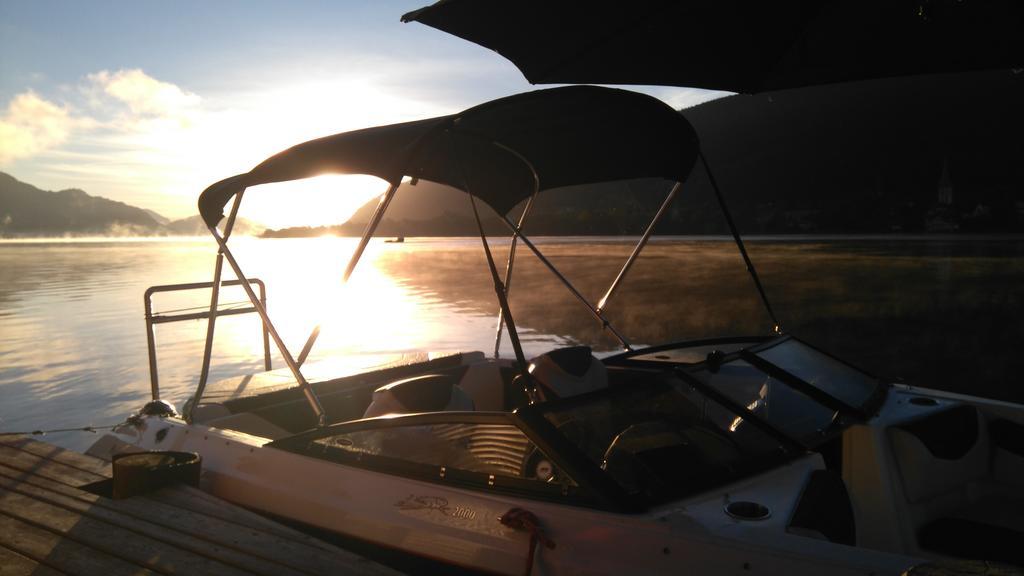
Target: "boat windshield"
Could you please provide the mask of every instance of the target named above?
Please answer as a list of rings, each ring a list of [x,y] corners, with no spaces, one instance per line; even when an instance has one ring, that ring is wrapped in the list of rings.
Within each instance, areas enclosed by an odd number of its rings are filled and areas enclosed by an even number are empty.
[[[732,354],[723,354],[716,360],[711,352],[705,362],[686,368],[687,377],[691,377],[709,393],[723,397],[732,405],[733,411],[742,414],[744,410],[805,447],[814,449],[838,433],[847,418],[864,418],[884,387],[877,379],[822,352],[795,338],[784,337]]]
[[[787,436],[808,447],[815,447],[828,437],[833,422],[838,416],[837,411],[816,401],[803,393],[789,386],[741,358],[723,364],[713,369],[705,367],[689,373],[703,383],[766,422]]]
[[[777,465],[790,457],[778,439],[738,417],[720,404],[698,392],[682,379],[669,373],[652,380],[648,378],[581,396],[533,406],[562,436],[580,450],[591,463],[599,467],[627,492],[655,501],[678,497],[717,486]]]
[[[866,410],[882,386],[878,379],[815,349],[794,337],[773,341],[753,352],[756,356],[834,398],[843,404],[861,411]]]
[[[679,358],[696,358],[660,348],[655,354],[642,351],[616,359],[613,364],[625,368],[621,374],[635,374],[636,378],[620,376],[612,387],[576,397],[539,404],[528,409],[542,413],[545,421],[628,492],[657,500],[675,498],[724,484],[782,463],[795,456],[817,448],[838,435],[847,424],[867,414],[885,387],[878,380],[791,337],[781,337],[767,342],[699,347],[707,355],[703,362],[679,362]]]

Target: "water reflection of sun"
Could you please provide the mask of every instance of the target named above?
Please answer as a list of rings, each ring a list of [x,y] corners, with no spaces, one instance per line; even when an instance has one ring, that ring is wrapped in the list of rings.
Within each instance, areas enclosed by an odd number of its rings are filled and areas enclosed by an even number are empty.
[[[376,267],[377,256],[390,248],[376,241],[372,241],[348,283],[342,283],[343,270],[357,243],[355,238],[322,237],[314,239],[274,240],[239,239],[237,253],[243,271],[247,277],[260,277],[268,286],[268,313],[292,354],[297,356],[310,332],[319,324],[322,330],[310,360],[330,354],[407,351],[423,345],[422,336],[415,327],[422,299]],[[252,337],[256,327],[237,324],[217,342],[232,348],[231,353],[260,354],[260,341]]]

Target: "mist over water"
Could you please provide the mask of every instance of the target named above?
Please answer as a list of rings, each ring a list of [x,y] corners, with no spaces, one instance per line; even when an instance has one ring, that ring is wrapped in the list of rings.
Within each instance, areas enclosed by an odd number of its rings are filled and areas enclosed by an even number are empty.
[[[1024,391],[1017,385],[1024,363],[1017,350],[1024,337],[1024,238],[916,238],[778,239],[749,241],[748,248],[782,328],[880,376],[922,385],[1024,402]],[[211,281],[216,246],[204,239],[0,243],[0,432],[116,424],[149,399],[150,391],[142,292],[151,285]],[[497,305],[479,238],[409,239],[403,244],[373,243],[348,286],[339,283],[355,240],[338,238],[265,240],[239,238],[231,243],[246,274],[267,281],[270,315],[295,354],[315,324],[323,323],[323,332],[310,360],[385,352],[493,350]],[[717,336],[766,334],[773,328],[733,243],[724,239],[657,239],[653,240],[606,307],[608,319],[634,346]],[[511,308],[528,356],[553,347],[581,343],[607,354],[621,347],[536,258],[520,244],[510,290]],[[632,249],[632,239],[554,238],[537,240],[538,246],[590,302],[598,302]],[[198,381],[206,320],[158,325],[156,335],[161,396],[180,407]],[[211,380],[262,370],[262,342],[256,316],[223,317],[217,324]],[[155,296],[154,309],[165,312],[209,305],[208,290]],[[85,432],[48,435],[47,441],[84,450],[96,437]],[[220,302],[230,306],[245,301],[239,289],[224,289]],[[491,243],[500,269],[504,269],[508,240]],[[501,356],[513,356],[507,338],[503,337]],[[275,368],[284,364],[274,353]]]

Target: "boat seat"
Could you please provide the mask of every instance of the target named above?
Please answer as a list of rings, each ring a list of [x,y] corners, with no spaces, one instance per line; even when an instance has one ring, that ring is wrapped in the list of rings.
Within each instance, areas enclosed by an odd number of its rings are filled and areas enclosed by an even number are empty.
[[[924,502],[960,490],[970,482],[982,479],[988,474],[989,452],[986,429],[977,412],[972,406],[962,405],[930,416],[916,422],[889,429],[889,439],[899,470],[905,497],[910,504]]]
[[[493,361],[482,361],[468,366],[457,386],[468,394],[472,400],[476,410],[487,411],[505,411],[505,382],[502,377],[499,365]]]
[[[974,406],[961,405],[929,416],[919,421],[891,428],[888,433],[900,477],[909,515],[919,548],[949,556],[1019,563],[1019,543],[1024,541],[1024,502],[1012,488],[991,476],[993,448],[988,424]]]
[[[608,375],[605,365],[593,356],[589,347],[577,346],[553,350],[532,359],[528,371],[539,387],[545,400],[574,396],[608,387]]]
[[[373,393],[371,402],[362,418],[369,418],[389,414],[401,414],[444,411],[471,411],[475,409],[472,399],[454,383],[451,375],[432,374],[399,380],[378,388]]]

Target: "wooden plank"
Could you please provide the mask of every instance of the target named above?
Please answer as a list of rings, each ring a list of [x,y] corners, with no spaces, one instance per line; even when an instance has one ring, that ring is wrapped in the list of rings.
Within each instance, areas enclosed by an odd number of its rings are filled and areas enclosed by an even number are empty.
[[[182,486],[183,490],[163,491],[149,495],[153,499],[206,514],[226,521],[238,523],[243,525],[258,526],[267,531],[274,532],[284,538],[289,538],[310,544],[320,542],[302,533],[283,526],[264,517],[239,507],[224,507],[224,501],[199,490]],[[111,474],[110,464],[101,459],[72,451],[60,449],[54,450],[52,446],[26,437],[18,437],[16,447],[31,454],[56,461],[72,468],[110,478]],[[84,477],[69,471],[77,478]],[[0,455],[4,454],[0,447]]]
[[[0,442],[0,461],[13,468],[65,484],[76,488],[89,483],[109,478],[94,471],[104,471],[103,461],[97,458],[64,450],[51,450],[43,443],[31,440],[21,443],[15,449]],[[168,505],[203,514],[211,518],[238,525],[240,529],[257,529],[291,541],[336,552],[336,548],[257,514],[237,506],[227,506],[224,501],[191,487],[180,486],[170,490],[162,490],[149,494],[146,498]],[[54,456],[54,460],[47,459],[40,454]]]
[[[348,551],[338,548],[187,486],[167,488],[142,497],[115,501],[79,490],[78,486],[104,479],[108,466],[100,459],[61,449],[27,438],[20,438],[14,443],[0,441],[0,474],[6,479],[3,485],[15,491],[46,500],[51,504],[83,513],[82,506],[88,507],[88,515],[97,520],[125,524],[110,514],[119,515],[148,525],[131,525],[131,529],[153,535],[152,525],[161,525],[170,530],[209,540],[209,544],[247,553],[274,564],[286,564],[297,570],[317,574],[334,572],[341,568],[347,573],[394,574],[392,570]],[[193,550],[201,550],[194,541],[183,542],[178,535],[176,542]],[[252,569],[250,564],[236,558],[228,563]]]
[[[59,447],[24,436],[14,436],[0,439],[0,446],[6,446],[24,451],[46,459],[53,460],[72,467],[108,478],[112,477],[111,464],[104,460]]]
[[[202,538],[202,532],[210,532],[204,525],[192,525],[194,535],[177,528],[173,524],[158,524],[119,511],[114,507],[105,507],[99,501],[115,502],[93,495],[96,501],[92,502],[81,500],[22,481],[0,476],[0,490],[5,490],[52,505],[82,516],[98,520],[179,548],[255,574],[298,576],[304,573],[270,559],[258,556]],[[143,502],[122,501],[132,504],[147,504]],[[180,522],[177,526],[185,527],[191,524]],[[182,514],[176,520],[188,520]],[[0,501],[0,507],[5,505]]]
[[[52,460],[48,460],[21,450],[0,444],[0,461],[9,467],[19,470],[25,477],[36,475],[74,487],[106,479],[107,477],[63,464]]]
[[[0,513],[0,545],[32,560],[63,572],[80,576],[120,576],[149,575],[154,573],[137,565],[129,563],[69,539],[63,538],[58,534]]]
[[[14,477],[16,472],[0,464],[0,486],[94,517],[106,520],[193,551],[218,558],[227,563],[257,573],[277,574],[300,573],[320,574],[333,571],[344,565],[350,573],[384,574],[389,573],[359,556],[314,540],[315,545],[280,538],[270,533],[213,518],[143,498],[112,500],[38,477],[21,480]]]
[[[65,537],[110,555],[163,574],[205,574],[221,576],[239,576],[247,572],[222,563],[214,559],[195,554],[161,541],[108,522],[81,515],[73,511],[5,489],[0,488],[0,512],[6,515],[47,530],[61,534]]]
[[[0,576],[61,576],[63,573],[49,567],[41,564],[17,552],[4,547],[0,545]]]
[[[296,541],[307,545],[320,547],[333,552],[337,548],[299,531],[283,525],[259,514],[238,506],[225,506],[223,500],[197,489],[185,485],[173,490],[162,490],[146,496],[150,499],[204,514],[210,517],[275,534],[282,538]],[[102,459],[68,450],[60,449],[28,437],[15,437],[17,448],[34,455],[55,460],[61,464],[82,472],[89,472],[99,475],[77,484],[70,484],[76,486],[111,477],[110,464]],[[59,471],[77,479],[88,477],[78,472],[63,468]],[[4,454],[2,448],[4,438],[0,438],[0,458]]]

